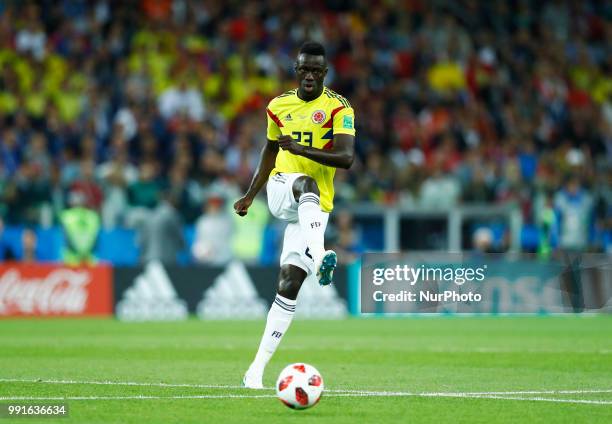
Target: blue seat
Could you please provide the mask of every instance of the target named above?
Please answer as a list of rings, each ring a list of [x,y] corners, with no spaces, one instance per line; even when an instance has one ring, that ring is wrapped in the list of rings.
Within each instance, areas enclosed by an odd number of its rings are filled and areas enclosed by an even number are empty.
[[[36,255],[39,261],[60,261],[62,258],[62,251],[65,241],[63,232],[60,227],[51,227],[49,228],[38,228],[36,231],[38,242]]]
[[[193,257],[191,253],[191,248],[195,239],[195,226],[191,225],[188,225],[183,228],[183,235],[186,245],[185,249],[179,253],[178,258],[178,263],[182,265],[187,265],[193,263]]]
[[[23,254],[22,249],[22,238],[23,226],[6,226],[1,234],[3,247],[11,253],[16,256],[16,259],[20,258]]]
[[[504,222],[492,222],[489,226],[493,234],[493,244],[497,247],[501,247],[504,243],[505,235],[508,230],[508,225]]]
[[[525,224],[521,230],[521,249],[529,251],[533,251],[537,250],[540,241],[539,230],[536,225],[529,224]]]
[[[111,262],[115,265],[134,265],[138,264],[139,258],[139,250],[136,241],[136,233],[133,229],[116,228],[114,229],[104,229],[100,231],[98,242],[95,253],[99,260]]]
[[[279,241],[282,242],[283,234],[278,228],[278,226],[268,223],[265,228],[262,243],[262,248],[261,252],[260,259],[262,265],[271,265],[275,264],[278,260],[278,247]]]

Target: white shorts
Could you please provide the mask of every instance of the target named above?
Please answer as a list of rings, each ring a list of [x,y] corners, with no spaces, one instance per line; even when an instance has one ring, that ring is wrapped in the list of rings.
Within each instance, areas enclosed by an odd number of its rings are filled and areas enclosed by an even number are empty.
[[[284,235],[283,247],[280,259],[280,265],[293,265],[302,269],[309,275],[314,273],[314,262],[310,254],[307,250],[306,241],[302,235],[298,220],[298,203],[295,199],[293,192],[293,184],[295,180],[306,174],[298,173],[279,173],[270,177],[267,186],[268,205],[271,213],[277,218],[288,222]],[[323,223],[323,231],[325,231],[329,216],[329,213],[324,213]]]

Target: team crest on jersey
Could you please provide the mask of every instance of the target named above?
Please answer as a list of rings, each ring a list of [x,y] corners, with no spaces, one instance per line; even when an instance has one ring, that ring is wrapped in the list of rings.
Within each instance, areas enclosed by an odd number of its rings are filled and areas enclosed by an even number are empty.
[[[317,110],[315,111],[314,111],[311,117],[313,122],[316,124],[320,124],[324,122],[326,118],[326,115],[324,111],[322,110]]]

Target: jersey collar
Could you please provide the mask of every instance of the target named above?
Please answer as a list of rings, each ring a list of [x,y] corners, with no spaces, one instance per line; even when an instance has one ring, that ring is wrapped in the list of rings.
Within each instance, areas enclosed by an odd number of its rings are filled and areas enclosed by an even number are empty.
[[[299,87],[296,89],[296,93],[295,94],[297,99],[303,103],[308,103],[313,102],[317,100],[324,94],[327,89],[327,88],[325,85],[324,88],[321,93],[318,97],[311,100],[304,100],[299,97]]]

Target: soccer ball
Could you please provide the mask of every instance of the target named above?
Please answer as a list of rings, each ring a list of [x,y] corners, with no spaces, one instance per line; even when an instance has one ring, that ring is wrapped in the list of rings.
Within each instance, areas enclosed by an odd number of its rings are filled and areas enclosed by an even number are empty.
[[[320,400],[324,387],[323,379],[320,374],[313,366],[302,363],[298,363],[290,365],[283,369],[278,378],[276,384],[276,392],[279,400],[289,407],[295,409],[305,409],[313,406]]]

